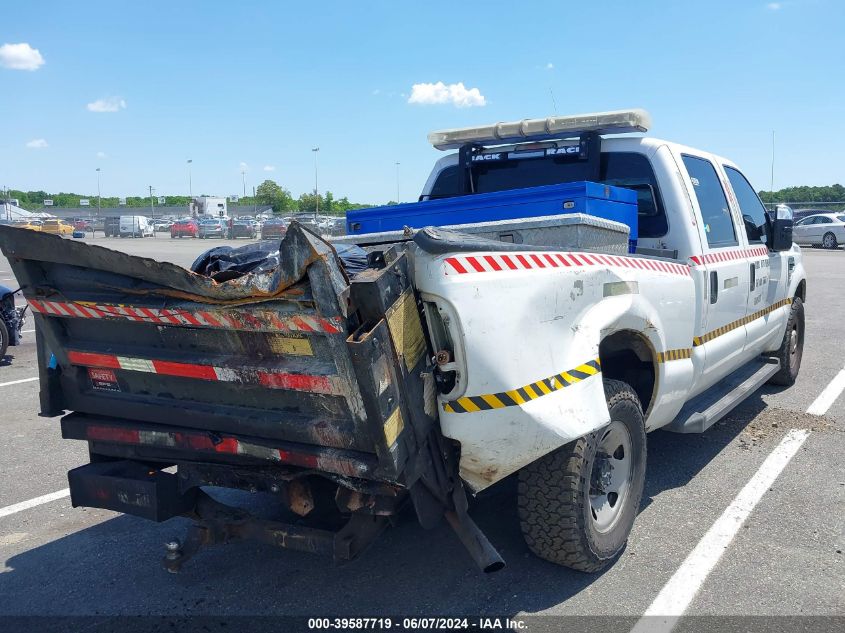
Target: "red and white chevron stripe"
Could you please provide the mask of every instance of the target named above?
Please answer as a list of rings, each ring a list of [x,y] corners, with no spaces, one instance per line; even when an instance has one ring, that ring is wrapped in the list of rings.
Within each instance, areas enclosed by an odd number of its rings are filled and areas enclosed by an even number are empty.
[[[738,249],[722,250],[701,255],[691,256],[689,258],[693,265],[698,266],[705,264],[709,264],[733,261],[757,257],[767,257],[769,252],[766,246],[743,249]]]
[[[85,367],[114,369],[196,379],[209,381],[232,382],[244,384],[256,384],[269,388],[335,395],[342,395],[342,384],[338,376],[299,374],[261,369],[240,368],[234,369],[201,364],[177,362],[80,351],[68,351],[68,359],[71,364]]]
[[[242,439],[226,435],[215,437],[206,432],[145,430],[102,424],[89,424],[85,431],[85,438],[91,441],[122,444],[154,446],[164,448],[175,448],[212,453],[221,453],[240,455],[356,477],[365,476],[368,470],[365,464],[336,456],[332,453],[310,451],[306,449],[297,451],[248,442]]]
[[[518,252],[516,253],[496,253],[452,256],[445,259],[445,271],[447,275],[456,274],[503,272],[518,270],[542,270],[595,267],[611,267],[636,269],[682,276],[690,276],[690,271],[687,265],[653,259],[628,257],[604,254],[561,252]]]
[[[164,309],[122,305],[96,304],[88,302],[35,300],[29,299],[29,304],[33,311],[46,316],[72,318],[101,319],[115,319],[175,326],[198,327],[255,331],[271,331],[340,334],[343,330],[340,318],[331,319],[311,314],[291,314],[259,309],[249,311],[217,308],[205,310]]]

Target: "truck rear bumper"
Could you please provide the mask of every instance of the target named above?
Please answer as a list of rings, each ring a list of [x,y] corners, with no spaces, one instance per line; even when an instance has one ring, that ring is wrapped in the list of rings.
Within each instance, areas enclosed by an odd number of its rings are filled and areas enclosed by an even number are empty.
[[[195,519],[196,523],[191,526],[184,541],[174,539],[167,544],[167,553],[162,563],[166,570],[174,573],[203,547],[241,540],[255,540],[279,547],[332,556],[336,562],[351,560],[379,535],[388,524],[387,517],[379,514],[354,514],[342,528],[336,531],[257,518],[242,510],[218,502],[196,487],[182,492],[176,475],[149,468],[138,462],[120,460],[109,462],[93,463],[71,470],[68,475],[73,506],[95,507],[129,514],[159,522],[181,515]]]
[[[153,521],[160,522],[191,511],[196,504],[197,488],[181,493],[176,475],[149,468],[138,462],[121,460],[88,464],[69,471],[68,477],[73,507],[95,507],[133,515]]]

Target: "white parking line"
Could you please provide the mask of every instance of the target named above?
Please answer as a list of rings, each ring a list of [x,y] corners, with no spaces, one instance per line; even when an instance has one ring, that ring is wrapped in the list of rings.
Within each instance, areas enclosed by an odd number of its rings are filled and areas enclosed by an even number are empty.
[[[39,377],[33,377],[29,378],[23,379],[2,383],[0,383],[0,387],[10,386],[13,385],[25,383],[39,380]]]
[[[806,440],[811,431],[802,429],[791,429],[703,537],[663,588],[633,629],[631,633],[668,633],[673,629],[696,595],[709,574],[714,568],[753,509]]]
[[[806,413],[820,416],[825,414],[839,396],[845,389],[845,368],[835,376],[827,386],[808,408]]]
[[[12,505],[0,509],[0,518],[4,517],[41,505],[69,496],[70,492],[68,488],[61,490]]]

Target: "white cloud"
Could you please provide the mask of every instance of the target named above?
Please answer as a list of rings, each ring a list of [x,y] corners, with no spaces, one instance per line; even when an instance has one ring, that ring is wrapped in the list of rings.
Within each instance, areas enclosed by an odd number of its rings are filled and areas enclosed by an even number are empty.
[[[548,62],[545,67],[548,70],[552,70],[555,68],[553,63],[552,62]]]
[[[9,69],[35,71],[46,62],[45,61],[39,50],[33,48],[27,43],[23,43],[11,44],[7,43],[0,46],[0,65]]]
[[[96,155],[97,157],[102,159],[107,157],[107,155],[106,153],[102,151],[98,151]]]
[[[766,5],[766,8],[772,11],[777,11],[781,9],[783,5],[779,2],[771,2]]]
[[[467,89],[462,82],[447,85],[442,82],[435,83],[424,83],[414,84],[408,102],[412,104],[441,104],[450,103],[456,107],[460,108],[486,105],[486,99],[480,92],[478,88]]]
[[[272,165],[266,165],[263,167],[263,171],[267,172],[271,172],[275,171],[276,167]]]
[[[239,163],[239,171],[247,171],[249,167],[248,164],[242,161],[242,162]]]
[[[102,113],[111,112],[116,112],[126,108],[126,102],[123,98],[116,96],[110,96],[112,97],[103,98],[87,104],[87,109],[92,112]]]
[[[48,144],[46,140],[42,138],[37,138],[39,139],[34,139],[27,142],[26,145],[27,148],[40,149],[48,147]]]
[[[380,94],[381,92],[381,90],[377,88],[372,91],[372,95],[376,96]]]

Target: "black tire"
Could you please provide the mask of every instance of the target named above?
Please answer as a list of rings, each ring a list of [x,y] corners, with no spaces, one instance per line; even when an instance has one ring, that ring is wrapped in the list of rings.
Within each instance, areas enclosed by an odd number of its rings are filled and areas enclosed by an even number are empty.
[[[832,250],[838,248],[838,243],[835,234],[830,231],[823,236],[822,241],[822,246],[823,248]]]
[[[783,340],[775,356],[780,362],[780,369],[767,381],[771,384],[782,386],[791,386],[795,383],[800,369],[803,352],[805,325],[803,302],[800,297],[794,297],[792,303]]]
[[[0,361],[4,358],[9,345],[10,337],[7,327],[4,321],[0,320]]]
[[[641,404],[634,390],[626,383],[609,379],[604,381],[605,394],[612,421],[610,425],[560,448],[525,467],[519,472],[518,511],[522,533],[529,548],[538,556],[551,562],[585,572],[597,572],[612,563],[624,549],[641,501],[646,467],[646,438]],[[626,492],[615,499],[620,507],[612,506],[611,511],[616,512],[615,519],[603,530],[598,527],[598,519],[591,502],[591,494],[601,482],[594,467],[612,479],[613,468],[602,470],[600,465],[610,463],[612,456],[597,454],[612,429],[614,433],[628,433],[630,458]]]

